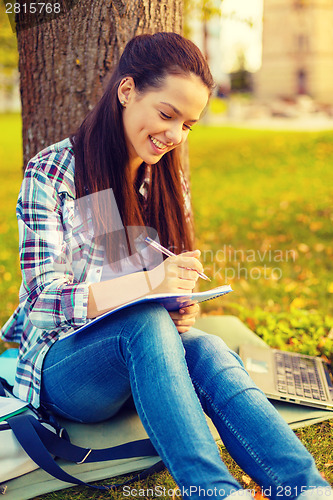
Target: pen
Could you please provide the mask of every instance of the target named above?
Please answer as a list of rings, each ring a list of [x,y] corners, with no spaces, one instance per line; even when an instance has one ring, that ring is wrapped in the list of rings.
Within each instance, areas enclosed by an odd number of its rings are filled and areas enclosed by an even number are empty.
[[[159,251],[168,256],[176,256],[176,254],[175,254],[155,241],[150,238],[151,237],[146,237],[145,240],[145,242],[149,244],[154,248]],[[206,280],[211,281],[210,278],[203,273],[198,272],[198,275],[202,278]]]

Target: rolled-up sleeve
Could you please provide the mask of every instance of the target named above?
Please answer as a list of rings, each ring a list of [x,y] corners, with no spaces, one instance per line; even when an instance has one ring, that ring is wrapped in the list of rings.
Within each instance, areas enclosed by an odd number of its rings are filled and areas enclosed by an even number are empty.
[[[84,282],[80,283],[75,279],[72,267],[71,230],[70,225],[64,218],[63,208],[66,196],[58,192],[52,178],[41,169],[32,168],[26,172],[22,185],[17,206],[17,214],[19,229],[20,257],[24,296],[20,300],[26,300],[26,310],[30,321],[35,327],[45,330],[64,327],[81,327],[87,320],[87,311],[89,287],[89,283]]]

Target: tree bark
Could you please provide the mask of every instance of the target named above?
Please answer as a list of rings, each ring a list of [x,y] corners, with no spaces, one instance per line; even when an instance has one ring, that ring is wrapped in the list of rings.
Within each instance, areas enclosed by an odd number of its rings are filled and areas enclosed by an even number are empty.
[[[45,12],[37,18],[43,21],[27,28],[27,14],[19,13],[16,18],[19,56],[20,87],[22,107],[23,133],[23,169],[30,158],[43,148],[66,137],[78,127],[87,113],[95,104],[103,93],[112,69],[127,42],[135,35],[160,31],[174,31],[180,33],[182,29],[182,0],[81,0],[64,14],[50,19]],[[59,0],[60,5],[64,8],[65,0]]]

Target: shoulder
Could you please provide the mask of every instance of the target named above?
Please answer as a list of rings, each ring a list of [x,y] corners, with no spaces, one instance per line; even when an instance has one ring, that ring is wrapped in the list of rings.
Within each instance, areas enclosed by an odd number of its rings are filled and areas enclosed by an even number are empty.
[[[28,163],[24,176],[26,180],[31,179],[35,179],[44,184],[51,184],[58,193],[67,192],[71,197],[75,198],[74,174],[74,155],[72,145],[68,137],[66,139],[51,145],[36,154]]]

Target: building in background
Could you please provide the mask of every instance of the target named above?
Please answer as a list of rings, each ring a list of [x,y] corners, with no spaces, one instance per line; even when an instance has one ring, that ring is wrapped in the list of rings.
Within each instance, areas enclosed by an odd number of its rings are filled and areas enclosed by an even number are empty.
[[[275,98],[294,98],[299,95],[307,95],[320,103],[333,103],[333,0],[264,0],[262,59],[262,66],[256,76],[255,85],[257,97],[264,100]]]
[[[19,89],[19,77],[18,70],[16,69],[9,72],[4,72],[0,65],[0,113],[21,112],[21,105]]]
[[[184,22],[185,26],[185,36],[189,37],[200,49],[208,61],[217,89],[221,87],[225,88],[229,90],[230,84],[230,80],[227,72],[224,67],[221,46],[221,8],[222,0],[211,0],[204,2],[200,2],[187,0],[186,4],[190,7],[185,10]],[[204,14],[204,10],[203,6],[206,2],[210,7],[213,12],[206,17]]]
[[[18,59],[17,48],[16,35],[12,30],[5,8],[5,5],[0,2],[0,113],[5,112],[16,112],[20,111],[21,107],[19,89]]]

